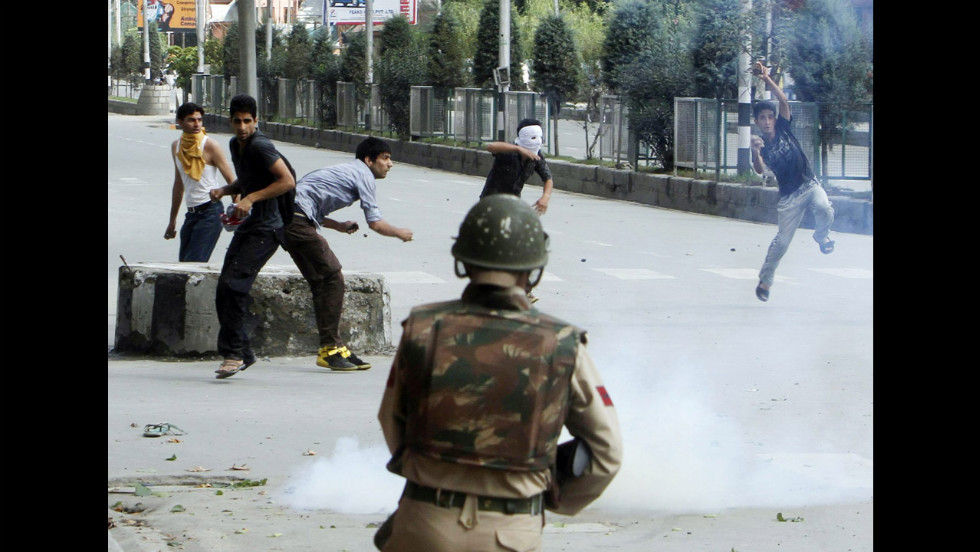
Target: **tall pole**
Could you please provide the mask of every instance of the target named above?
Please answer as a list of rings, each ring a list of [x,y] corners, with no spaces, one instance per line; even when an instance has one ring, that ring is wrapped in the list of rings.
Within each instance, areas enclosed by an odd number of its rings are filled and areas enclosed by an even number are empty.
[[[143,22],[144,68],[144,76],[146,85],[151,83],[150,54],[149,25],[149,0],[143,0]]]
[[[750,62],[751,36],[748,29],[744,29],[743,46],[738,57],[738,137],[737,170],[738,174],[746,174],[752,171],[751,158],[751,89]],[[749,14],[752,8],[752,0],[742,0],[742,11],[745,15]]]
[[[249,95],[258,100],[257,88],[257,73],[255,37],[256,21],[255,0],[239,0],[238,7],[240,46],[240,61],[241,73],[239,77],[238,92]],[[261,113],[262,104],[258,101],[258,107]]]
[[[366,78],[367,84],[373,84],[373,28],[373,0],[366,0],[365,12],[366,52]]]
[[[506,75],[506,78],[499,78],[498,124],[498,141],[504,141],[505,137],[504,102],[505,94],[509,89],[510,48],[510,0],[499,0],[499,30],[498,37],[499,41],[498,48],[498,75]]]
[[[196,32],[198,45],[197,46],[198,61],[196,73],[200,74],[204,74],[205,56],[205,49],[204,45],[205,39],[206,12],[205,3],[208,0],[196,0]]]
[[[267,4],[266,17],[266,62],[271,61],[272,54],[273,32],[273,4],[272,0],[266,0]]]
[[[122,42],[121,21],[120,4],[120,0],[114,0],[115,12],[116,39],[116,44],[120,46]]]

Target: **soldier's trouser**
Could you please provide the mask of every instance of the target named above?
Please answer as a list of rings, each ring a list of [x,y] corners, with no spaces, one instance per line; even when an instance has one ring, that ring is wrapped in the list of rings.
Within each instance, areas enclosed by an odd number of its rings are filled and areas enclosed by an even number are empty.
[[[825,239],[834,220],[834,212],[825,190],[816,180],[811,180],[789,195],[780,198],[777,205],[778,225],[778,232],[770,244],[767,255],[759,275],[760,282],[769,285],[773,284],[775,271],[786,252],[807,209],[811,209],[814,213],[815,227],[813,238],[819,243]]]
[[[383,552],[540,552],[544,518],[544,514],[508,514],[477,510],[477,496],[468,495],[462,507],[446,508],[402,496],[395,516],[392,535],[383,548]]]

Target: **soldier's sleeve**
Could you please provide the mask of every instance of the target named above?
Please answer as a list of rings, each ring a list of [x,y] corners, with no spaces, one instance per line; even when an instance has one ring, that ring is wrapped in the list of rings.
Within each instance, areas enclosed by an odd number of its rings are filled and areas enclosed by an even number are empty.
[[[581,477],[569,480],[560,487],[560,505],[553,511],[565,515],[575,515],[601,495],[614,478],[621,465],[623,450],[618,418],[609,393],[604,386],[584,344],[578,347],[575,372],[571,384],[571,400],[568,414],[565,424],[571,434],[586,441],[592,453],[591,463]]]
[[[389,450],[394,456],[401,446],[404,440],[405,421],[404,402],[401,396],[402,383],[401,378],[404,373],[401,367],[404,356],[403,352],[407,332],[403,332],[402,338],[391,367],[384,392],[378,417]]]

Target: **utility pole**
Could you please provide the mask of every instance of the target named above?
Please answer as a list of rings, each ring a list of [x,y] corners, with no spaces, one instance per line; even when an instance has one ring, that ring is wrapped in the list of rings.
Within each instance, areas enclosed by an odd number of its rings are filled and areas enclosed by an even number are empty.
[[[272,54],[273,32],[273,9],[272,0],[266,0],[267,4],[266,23],[266,62],[271,61]]]
[[[206,0],[196,0],[196,31],[198,46],[197,44],[198,61],[196,73],[200,74],[204,74],[205,55],[205,51],[204,47],[205,37],[206,14],[205,5]],[[199,101],[199,98],[194,98],[194,101]]]
[[[370,130],[372,125],[371,116],[371,91],[373,83],[373,35],[374,31],[373,16],[373,0],[366,0],[365,10],[366,56],[366,82],[368,89],[368,96],[363,104],[367,106],[364,113],[365,121],[365,128]]]
[[[737,163],[737,174],[742,175],[753,171],[751,163],[751,72],[750,62],[751,36],[748,29],[744,29],[743,46],[738,57],[738,140]],[[752,0],[741,0],[743,14],[748,15],[752,9]]]
[[[237,5],[240,29],[240,62],[241,72],[238,85],[238,93],[250,95],[257,100],[260,115],[263,107],[258,97],[257,86],[256,46],[255,41],[256,17],[255,0],[239,0]]]
[[[499,0],[499,11],[498,56],[499,60],[497,69],[499,88],[498,113],[498,141],[505,141],[504,103],[505,93],[509,91],[510,69],[510,0]]]
[[[145,84],[151,84],[150,53],[149,28],[149,0],[143,0],[143,22],[144,68],[144,72]]]

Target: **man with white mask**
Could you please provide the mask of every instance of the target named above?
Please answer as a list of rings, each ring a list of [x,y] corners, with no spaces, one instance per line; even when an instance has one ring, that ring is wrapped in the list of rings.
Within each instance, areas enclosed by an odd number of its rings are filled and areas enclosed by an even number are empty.
[[[480,197],[503,193],[520,197],[523,187],[533,172],[537,172],[543,183],[543,191],[541,197],[532,205],[539,215],[544,214],[547,210],[553,186],[552,176],[547,163],[540,151],[543,140],[543,125],[535,119],[524,119],[517,125],[518,136],[514,144],[503,142],[492,142],[486,148],[495,158]]]

